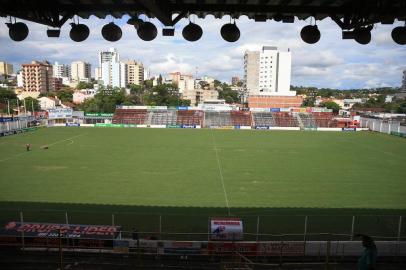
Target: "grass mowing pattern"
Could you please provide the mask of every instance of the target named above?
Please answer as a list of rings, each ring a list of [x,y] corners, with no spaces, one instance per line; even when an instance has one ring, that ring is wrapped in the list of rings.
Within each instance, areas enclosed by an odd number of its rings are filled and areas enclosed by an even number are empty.
[[[260,232],[275,233],[302,232],[304,215],[313,215],[309,220],[309,232],[337,232],[348,233],[351,225],[351,215],[403,215],[406,211],[406,141],[401,138],[366,132],[321,132],[247,131],[221,130],[77,128],[50,128],[0,139],[0,190],[0,221],[18,219],[18,210],[23,210],[26,221],[43,221],[64,222],[65,210],[69,211],[70,223],[111,223],[111,213],[116,213],[116,223],[128,227],[133,225],[149,231],[157,229],[157,214],[163,214],[163,231],[190,231],[207,232],[207,216],[227,216],[226,194],[231,214],[245,217],[245,231],[252,232],[256,230],[257,215],[262,216]],[[397,231],[396,217],[373,218],[356,224],[365,231],[373,227],[372,232],[393,236]],[[33,150],[26,153],[24,146],[30,142]],[[41,145],[51,145],[48,150],[41,149]],[[192,223],[202,224],[193,228]],[[222,176],[218,173],[220,163]],[[218,162],[213,140],[217,149]]]

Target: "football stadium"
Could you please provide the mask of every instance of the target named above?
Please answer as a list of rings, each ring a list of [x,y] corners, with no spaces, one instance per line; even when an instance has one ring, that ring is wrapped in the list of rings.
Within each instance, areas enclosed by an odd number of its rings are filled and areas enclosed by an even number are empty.
[[[406,86],[405,52],[406,36],[406,0],[237,0],[46,0],[40,1],[0,0],[0,269],[89,270],[132,269],[253,270],[402,270],[406,268]]]

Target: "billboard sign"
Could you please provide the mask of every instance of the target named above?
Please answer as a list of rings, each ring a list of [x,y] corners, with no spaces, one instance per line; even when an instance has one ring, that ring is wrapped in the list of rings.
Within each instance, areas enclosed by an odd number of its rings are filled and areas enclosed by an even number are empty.
[[[24,222],[24,223],[11,221],[7,223],[4,227],[0,229],[0,234],[4,236],[20,236],[24,233],[24,237],[45,237],[49,238],[58,237],[60,232],[62,237],[72,238],[95,239],[113,239],[117,237],[121,228],[120,226],[92,225],[81,225],[67,224],[45,223],[38,223]]]
[[[214,218],[212,219],[211,220],[211,239],[214,240],[242,240],[243,238],[243,223],[241,219],[237,218]]]
[[[56,109],[51,109],[47,110],[48,112],[48,118],[51,119],[61,119],[72,118],[72,114],[73,110],[70,108],[58,108]]]

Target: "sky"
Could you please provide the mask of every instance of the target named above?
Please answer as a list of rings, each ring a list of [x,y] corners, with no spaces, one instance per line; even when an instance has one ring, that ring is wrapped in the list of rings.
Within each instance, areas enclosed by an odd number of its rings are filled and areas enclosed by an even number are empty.
[[[281,50],[290,50],[292,54],[292,69],[291,84],[297,86],[309,86],[344,89],[384,87],[400,87],[402,78],[402,71],[406,69],[406,46],[399,45],[391,40],[391,29],[404,24],[397,22],[393,25],[376,25],[372,31],[372,42],[367,45],[361,45],[352,40],[341,40],[341,29],[330,19],[317,22],[321,35],[320,41],[312,45],[304,43],[299,36],[302,27],[309,24],[311,20],[303,21],[296,20],[293,24],[272,21],[256,22],[245,17],[241,17],[235,21],[241,32],[241,38],[236,43],[228,43],[221,38],[220,29],[223,24],[230,22],[230,18],[216,19],[210,15],[203,20],[192,16],[191,20],[203,27],[203,36],[199,41],[191,42],[184,40],[181,33],[184,26],[189,23],[189,19],[183,19],[176,25],[174,37],[165,37],[161,35],[162,24],[154,19],[150,20],[158,27],[158,37],[150,42],[143,41],[137,35],[133,26],[126,24],[128,17],[113,20],[123,29],[123,38],[117,42],[108,42],[101,37],[101,28],[113,18],[100,19],[95,17],[80,21],[90,27],[90,36],[86,41],[79,43],[70,40],[69,36],[70,26],[67,22],[62,28],[60,38],[48,38],[46,34],[47,26],[26,22],[30,30],[29,36],[22,42],[14,42],[8,36],[8,29],[5,25],[6,19],[0,17],[0,61],[11,62],[17,71],[22,63],[28,63],[34,60],[45,60],[67,64],[78,60],[92,63],[92,74],[98,63],[97,56],[99,51],[107,50],[112,47],[117,48],[121,59],[132,59],[140,61],[149,68],[152,75],[166,74],[177,71],[200,76],[207,75],[229,83],[233,75],[243,78],[243,58],[245,50],[259,50],[263,45],[276,46]]]

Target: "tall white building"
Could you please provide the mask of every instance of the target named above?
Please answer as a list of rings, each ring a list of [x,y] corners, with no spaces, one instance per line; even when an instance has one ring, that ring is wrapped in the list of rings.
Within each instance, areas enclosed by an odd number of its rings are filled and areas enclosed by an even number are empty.
[[[120,62],[120,57],[118,52],[116,48],[111,48],[107,51],[103,51],[99,53],[98,57],[99,67],[95,69],[95,76],[97,80],[101,80],[104,86],[117,87],[126,87],[128,83],[127,76],[127,64]]]
[[[127,85],[127,67],[126,63],[116,62],[114,58],[113,61],[111,61],[103,62],[101,66],[101,73],[102,77],[101,77],[103,85],[105,86],[118,87],[126,87]]]
[[[83,81],[85,81],[90,82],[91,78],[91,65],[92,64],[81,61],[76,61],[71,63],[71,76],[72,80],[74,80],[78,82]]]
[[[279,51],[277,47],[269,46],[263,46],[261,51],[246,51],[244,57],[244,79],[249,95],[264,95],[293,96],[297,93],[294,91],[290,91],[291,67],[291,51]]]
[[[118,62],[120,61],[120,57],[118,52],[116,48],[111,48],[107,51],[105,51],[99,52],[98,59],[99,67],[100,69],[102,67],[102,63],[107,62],[111,62],[113,61]]]
[[[70,66],[62,64],[60,64],[57,62],[55,62],[53,66],[53,77],[55,78],[59,78],[70,77]]]

